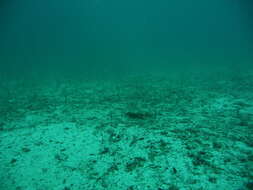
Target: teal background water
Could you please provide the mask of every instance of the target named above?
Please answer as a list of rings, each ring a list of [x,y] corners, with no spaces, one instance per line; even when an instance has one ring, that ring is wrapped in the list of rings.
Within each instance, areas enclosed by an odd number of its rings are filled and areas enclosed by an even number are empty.
[[[14,0],[5,0],[0,2],[0,64],[1,74],[11,76],[37,74],[45,74],[52,73],[56,74],[85,75],[90,76],[121,75],[126,73],[161,70],[172,70],[176,68],[186,68],[198,69],[202,67],[206,69],[227,66],[231,68],[252,65],[253,36],[252,11],[252,2],[245,0],[240,1],[230,0],[196,0],[192,1],[186,0],[163,0],[157,1],[145,0],[130,0],[126,1],[110,0],[76,0],[72,1],[62,0],[48,0],[40,1],[26,0],[22,1]]]

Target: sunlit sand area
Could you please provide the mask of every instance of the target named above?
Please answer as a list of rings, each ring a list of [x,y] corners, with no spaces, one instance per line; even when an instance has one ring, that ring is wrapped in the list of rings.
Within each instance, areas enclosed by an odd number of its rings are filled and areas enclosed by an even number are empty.
[[[100,190],[104,189],[117,190],[246,190],[253,190],[253,73],[219,73],[202,76],[194,75],[162,76],[149,75],[126,77],[120,80],[72,80],[38,81],[27,80],[7,81],[1,83],[0,119],[0,190]]]

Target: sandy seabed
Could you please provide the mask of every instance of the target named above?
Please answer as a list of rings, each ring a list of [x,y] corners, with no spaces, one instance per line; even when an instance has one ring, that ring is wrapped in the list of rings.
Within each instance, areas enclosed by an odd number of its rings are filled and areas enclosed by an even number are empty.
[[[253,190],[253,73],[217,73],[201,77],[197,75],[159,76],[150,75],[126,77],[120,80],[60,80],[39,82],[35,81],[13,81],[3,82],[0,95],[0,190],[100,190],[104,189],[117,190]]]

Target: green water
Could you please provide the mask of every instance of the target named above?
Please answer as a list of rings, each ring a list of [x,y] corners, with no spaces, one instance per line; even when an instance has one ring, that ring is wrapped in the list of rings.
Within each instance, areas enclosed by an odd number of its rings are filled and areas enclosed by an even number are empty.
[[[50,72],[79,74],[106,75],[128,74],[130,72],[152,71],[152,69],[163,70],[171,70],[175,67],[189,67],[195,69],[202,65],[206,69],[216,66],[251,65],[252,61],[252,3],[245,0],[241,2],[224,0],[188,1],[184,0],[176,1],[168,1],[164,0],[157,2],[149,1],[84,0],[66,1],[49,0],[35,2],[31,0],[20,1],[16,0],[7,1],[5,0],[0,3],[1,8],[0,19],[1,26],[0,35],[1,69],[2,73],[17,75],[21,72],[28,75],[32,72],[46,74]]]
[[[1,0],[0,5],[0,190],[186,190],[253,190],[253,28],[252,13],[253,3],[248,0],[161,0],[157,1],[145,0],[75,0],[71,1],[63,0]]]

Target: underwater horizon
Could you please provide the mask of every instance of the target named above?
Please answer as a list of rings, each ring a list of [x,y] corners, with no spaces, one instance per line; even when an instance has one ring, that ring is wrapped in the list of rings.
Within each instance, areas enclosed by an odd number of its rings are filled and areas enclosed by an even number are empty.
[[[223,67],[234,69],[252,67],[253,53],[253,37],[252,8],[253,3],[248,0],[237,1],[233,0],[201,0],[189,1],[185,0],[175,1],[168,1],[162,0],[158,2],[141,0],[137,1],[95,0],[76,0],[72,2],[65,0],[60,1],[54,0],[37,1],[29,0],[22,1],[14,0],[3,0],[0,4],[0,22],[1,26],[0,35],[0,70],[2,76],[28,76],[69,75],[74,76],[95,77],[99,76],[104,77],[127,75],[131,73],[170,71],[189,68],[191,70],[206,70]]]
[[[130,0],[126,1],[112,0],[45,0],[41,1],[27,0],[1,0],[0,5],[0,190],[236,190],[253,190],[253,10],[253,3],[249,0],[162,0],[158,1]]]

